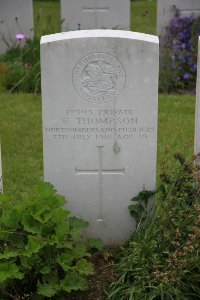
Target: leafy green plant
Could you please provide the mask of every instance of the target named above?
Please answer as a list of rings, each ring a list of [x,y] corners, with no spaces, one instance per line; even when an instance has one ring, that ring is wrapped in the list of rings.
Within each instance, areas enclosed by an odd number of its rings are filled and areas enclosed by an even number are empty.
[[[161,184],[157,192],[157,205],[154,217],[146,228],[141,227],[132,236],[127,246],[122,254],[116,269],[118,276],[117,280],[112,286],[112,290],[108,298],[114,300],[125,300],[154,299],[158,300],[179,299],[184,299],[191,300],[200,298],[200,257],[199,253],[200,241],[200,192],[198,184],[194,183],[200,181],[200,167],[198,163],[200,155],[189,161],[185,161],[183,156],[178,153],[174,156],[180,165],[169,174],[165,165],[163,165],[161,176]]]
[[[0,293],[4,300],[11,299],[38,299],[58,297],[72,291],[87,289],[87,282],[86,277],[94,272],[92,264],[88,260],[92,248],[102,248],[102,242],[97,239],[94,240],[90,239],[88,245],[80,242],[81,234],[81,229],[88,226],[87,222],[75,217],[70,217],[69,211],[62,208],[66,201],[64,197],[57,195],[55,189],[48,183],[40,183],[35,191],[32,195],[24,194],[17,202],[9,197],[4,195],[0,195]]]
[[[150,211],[148,211],[148,203],[150,198],[154,196],[156,192],[154,191],[150,191],[144,190],[140,192],[139,193],[139,194],[131,199],[134,203],[135,204],[130,205],[128,208],[132,217],[135,219],[136,223],[136,228],[140,227],[139,226],[145,222],[148,217],[148,214],[150,214]]]

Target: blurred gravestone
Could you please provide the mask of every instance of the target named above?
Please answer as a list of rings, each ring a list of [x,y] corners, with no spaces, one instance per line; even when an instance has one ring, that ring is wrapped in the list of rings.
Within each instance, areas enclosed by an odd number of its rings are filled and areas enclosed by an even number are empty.
[[[128,207],[131,203],[130,199],[143,189],[154,190],[156,182],[157,117],[158,79],[158,66],[159,56],[158,37],[126,31],[110,30],[89,30],[57,34],[42,37],[41,47],[43,121],[44,173],[45,180],[54,184],[60,194],[66,195],[68,202],[68,207],[73,214],[89,221],[90,225],[86,232],[87,235],[100,237],[108,244],[117,244],[125,241],[134,228],[134,223],[128,211]]]
[[[0,53],[3,53],[10,48],[17,45],[23,45],[25,39],[33,39],[33,15],[32,0],[0,0]],[[26,37],[23,40],[23,34]],[[19,37],[21,33],[21,38]]]
[[[62,29],[63,32],[67,31],[85,29],[117,29],[130,30],[130,0],[67,0],[61,0],[61,7]]]
[[[170,22],[174,17],[175,11],[174,6],[178,8],[180,11],[182,17],[191,16],[191,14],[198,15],[200,15],[200,0],[157,0],[157,34],[159,35],[163,35],[165,31],[166,26],[168,26]]]

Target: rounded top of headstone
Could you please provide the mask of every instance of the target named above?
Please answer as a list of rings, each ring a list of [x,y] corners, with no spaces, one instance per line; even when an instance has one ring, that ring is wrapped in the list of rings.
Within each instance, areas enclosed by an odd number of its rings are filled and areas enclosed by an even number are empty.
[[[59,41],[64,40],[72,39],[85,38],[96,38],[100,37],[111,38],[117,38],[137,40],[153,43],[158,44],[159,40],[157,36],[136,32],[121,30],[116,30],[101,29],[97,30],[86,30],[72,31],[59,33],[43,36],[41,38],[41,44],[42,44]]]

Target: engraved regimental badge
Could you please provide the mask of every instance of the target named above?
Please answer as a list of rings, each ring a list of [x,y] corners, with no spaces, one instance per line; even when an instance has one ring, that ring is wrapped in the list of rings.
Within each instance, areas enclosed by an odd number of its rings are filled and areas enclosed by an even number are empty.
[[[74,87],[80,97],[89,102],[98,103],[103,103],[108,102],[112,100],[123,90],[125,83],[125,71],[121,63],[116,58],[109,54],[105,53],[94,53],[86,56],[79,61],[75,66],[73,70],[73,81]]]

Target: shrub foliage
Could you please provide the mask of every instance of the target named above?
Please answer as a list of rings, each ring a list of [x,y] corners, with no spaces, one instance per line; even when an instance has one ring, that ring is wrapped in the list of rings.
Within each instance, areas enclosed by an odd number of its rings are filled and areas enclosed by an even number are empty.
[[[195,88],[196,82],[197,59],[198,43],[198,37],[200,34],[200,17],[195,17],[193,14],[189,17],[181,17],[180,12],[176,7],[174,7],[175,13],[175,17],[170,22],[169,26],[166,28],[164,36],[160,38],[160,90],[166,92],[180,91],[178,90],[183,89],[191,90]]]
[[[199,186],[193,183],[200,180],[199,172],[200,168],[193,160],[187,163],[180,154],[176,154],[176,158],[180,163],[180,168],[169,175],[164,167],[161,176],[161,184],[157,194],[157,198],[158,206],[155,213],[146,230],[140,228],[132,237],[122,255],[116,268],[118,275],[118,279],[112,286],[112,291],[109,297],[111,300],[152,299],[160,300],[177,299],[186,300],[200,299],[200,257],[199,253],[200,243],[200,193]],[[200,158],[198,155],[195,161]]]
[[[88,226],[87,222],[81,219],[69,216],[69,212],[61,207],[67,202],[64,197],[57,195],[51,184],[39,184],[36,192],[30,198],[25,195],[17,202],[4,195],[0,195],[0,291],[0,295],[6,299],[40,299],[58,297],[58,300],[63,295],[72,291],[87,289],[87,282],[86,277],[93,273],[93,266],[87,259],[90,255],[88,250],[92,248],[101,248],[101,241],[98,240],[90,241],[90,247],[80,241],[81,233],[81,229]]]

